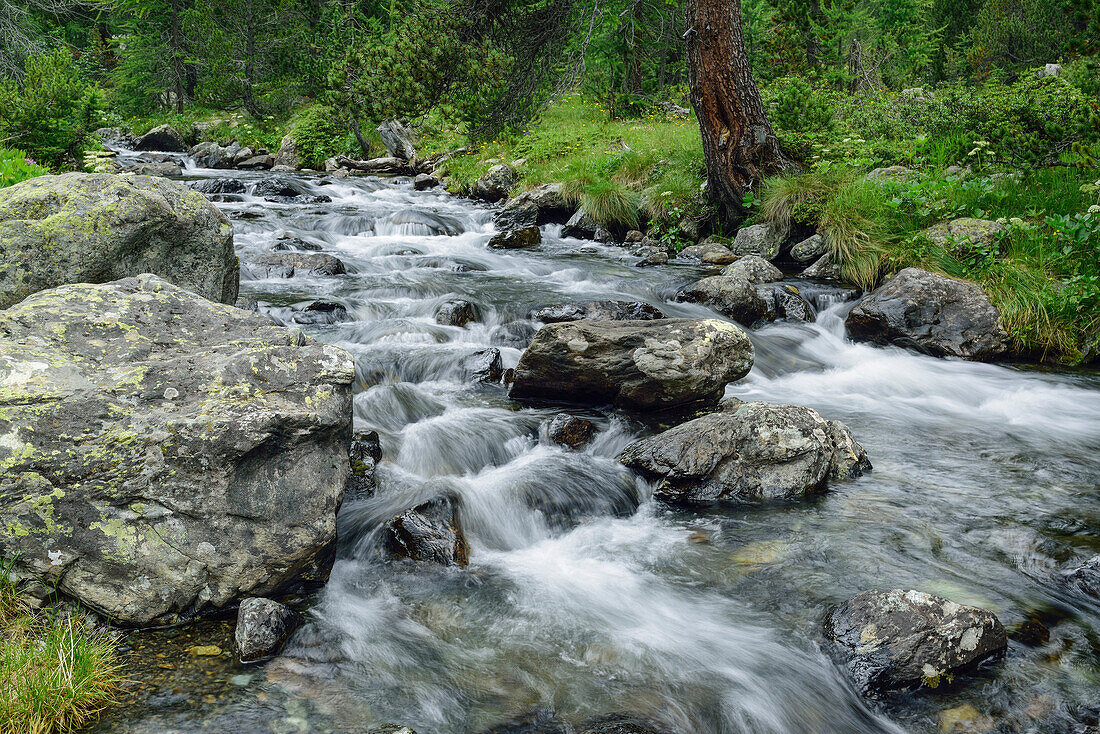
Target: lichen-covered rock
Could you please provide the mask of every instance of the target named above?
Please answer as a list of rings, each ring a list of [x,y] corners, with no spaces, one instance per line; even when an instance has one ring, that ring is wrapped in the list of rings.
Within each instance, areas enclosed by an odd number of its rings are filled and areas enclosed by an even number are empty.
[[[780,253],[783,238],[783,234],[779,227],[771,224],[759,224],[741,228],[737,233],[733,243],[728,246],[734,256],[739,257],[750,255],[755,255],[769,261],[774,260]]]
[[[395,517],[386,524],[383,531],[383,541],[386,549],[392,556],[450,566],[467,566],[469,562],[469,548],[461,528],[458,515],[458,499],[450,495],[443,495],[417,506]]]
[[[729,265],[720,274],[727,277],[740,276],[756,284],[774,282],[782,279],[783,275],[782,271],[766,259],[756,255],[747,255]]]
[[[955,677],[972,669],[983,661],[1003,652],[1007,645],[1006,632],[994,613],[979,608],[958,604],[943,598],[914,590],[864,591],[830,611],[825,619],[825,637],[835,643],[846,659],[849,675],[864,694],[874,696],[897,690],[925,686],[933,688],[951,682]]]
[[[0,557],[16,558],[18,567],[118,622],[139,625],[168,623],[232,604],[241,597],[268,595],[300,579],[325,576],[336,538],[336,514],[347,483],[354,362],[342,348],[319,344],[258,314],[208,301],[148,274],[102,285],[69,285],[35,294],[0,314]]]
[[[546,423],[547,438],[551,441],[562,446],[575,449],[584,446],[593,438],[596,432],[596,427],[591,421],[571,415],[563,414],[555,417]]]
[[[710,319],[664,319],[652,321],[599,321],[585,320],[547,325],[539,330],[517,365],[510,395],[516,398],[535,398],[583,403],[610,403],[630,409],[660,409],[718,400],[727,384],[743,377],[752,367],[754,351],[750,340],[740,328],[727,322]]]
[[[346,269],[342,261],[331,255],[313,252],[278,252],[261,254],[242,263],[242,276],[247,279],[288,278],[299,276],[332,276],[346,274]]]
[[[654,496],[669,502],[690,504],[741,503],[798,498],[824,490],[830,478],[837,479],[858,476],[871,468],[865,452],[842,423],[826,420],[809,407],[755,402],[723,403],[723,411],[696,418],[652,437],[633,442],[619,456],[620,461],[658,483]]]
[[[652,305],[637,301],[598,300],[594,301],[545,306],[532,312],[529,318],[546,323],[555,323],[585,319],[592,320],[612,320],[617,321],[640,320],[653,320],[665,318],[665,314]]]
[[[211,300],[232,304],[238,295],[239,269],[233,246],[232,225],[223,214],[203,196],[180,183],[156,177],[73,173],[37,177],[0,190],[0,308],[5,308],[38,291],[70,283],[101,283],[151,272]]]
[[[522,249],[537,246],[541,241],[541,232],[537,226],[531,225],[498,233],[489,240],[488,247],[495,249]]]
[[[973,248],[990,248],[1007,229],[1005,225],[991,220],[966,217],[935,224],[920,233],[933,243],[957,254],[964,253]]]
[[[496,202],[506,198],[511,190],[516,185],[517,177],[515,170],[506,164],[500,164],[492,167],[481,177],[476,181],[474,189],[476,197],[491,202]]]
[[[234,638],[239,659],[242,663],[255,662],[272,657],[277,654],[302,621],[301,615],[289,607],[273,600],[259,597],[250,597],[241,601],[238,611],[237,621],[234,633]]]
[[[1000,313],[978,285],[915,268],[906,268],[863,299],[849,314],[846,320],[847,333],[855,340],[895,345],[910,348],[936,356],[950,356],[976,360],[992,359],[1007,350],[1007,335],[1000,321]]]
[[[834,262],[831,253],[825,253],[802,272],[802,276],[806,278],[824,280],[842,280],[843,276],[840,266]]]
[[[134,141],[134,149],[141,151],[188,152],[188,147],[182,135],[171,126],[164,124],[150,130]]]
[[[677,258],[679,259],[702,262],[706,257],[710,256],[712,260],[723,260],[727,263],[732,262],[735,258],[727,246],[718,242],[711,241],[698,244],[686,246],[677,253]]]

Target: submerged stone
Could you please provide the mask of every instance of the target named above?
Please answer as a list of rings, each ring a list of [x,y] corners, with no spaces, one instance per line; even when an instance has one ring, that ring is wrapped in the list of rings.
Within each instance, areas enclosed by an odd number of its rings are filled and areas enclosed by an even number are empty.
[[[234,638],[240,662],[253,662],[269,658],[277,654],[289,638],[301,623],[301,615],[284,604],[265,598],[250,597],[241,601],[238,612]]]

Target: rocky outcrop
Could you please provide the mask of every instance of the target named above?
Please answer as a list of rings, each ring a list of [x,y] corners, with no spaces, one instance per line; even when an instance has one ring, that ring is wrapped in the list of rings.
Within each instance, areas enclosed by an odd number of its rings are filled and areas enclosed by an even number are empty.
[[[346,270],[343,262],[332,255],[310,252],[279,252],[260,255],[242,263],[242,275],[248,279],[289,278],[299,276],[331,276],[345,274]]]
[[[854,340],[901,346],[936,356],[949,356],[975,360],[988,360],[996,357],[1007,350],[1007,335],[1000,321],[1000,314],[977,284],[907,267],[862,300],[849,314],[846,320],[847,332]]]
[[[481,177],[475,182],[474,193],[477,198],[490,202],[496,202],[505,199],[518,180],[515,170],[506,164],[500,164],[492,167]]]
[[[669,502],[690,504],[743,503],[799,498],[825,490],[829,480],[858,476],[872,467],[862,447],[854,440],[848,428],[838,421],[827,421],[812,409],[795,405],[778,405],[760,402],[733,402],[720,412],[696,418],[657,435],[631,443],[620,455],[620,461],[657,483],[654,496]]]
[[[188,152],[188,147],[182,135],[169,125],[165,124],[154,128],[145,133],[134,141],[134,149],[140,151]]]
[[[380,136],[389,156],[395,158],[407,161],[414,159],[417,153],[415,147],[416,134],[412,129],[394,118],[381,123],[376,129]]]
[[[202,195],[177,182],[155,177],[73,173],[37,177],[0,190],[0,308],[5,308],[35,292],[67,283],[100,283],[151,272],[211,300],[232,304],[237,297],[240,272],[233,246],[232,226],[226,217]]]
[[[759,224],[741,228],[737,233],[734,242],[728,247],[735,257],[741,257],[749,255],[755,255],[769,261],[773,260],[779,256],[783,238],[780,228],[771,224]]]
[[[458,498],[448,495],[443,495],[413,508],[395,517],[385,525],[383,532],[383,540],[386,550],[394,557],[434,563],[447,566],[467,566],[469,562],[469,548],[460,526],[458,514]]]
[[[296,331],[274,325],[268,317],[210,302],[150,274],[102,285],[70,285],[39,293],[0,313],[0,528],[0,557],[17,559],[17,567],[120,623],[139,625],[168,623],[229,605],[246,596],[267,596],[298,580],[325,577],[336,538],[336,514],[347,482],[354,364],[345,350],[312,341]]]
[[[240,145],[234,142],[229,146],[222,146],[215,142],[208,141],[200,143],[189,150],[189,154],[196,166],[203,168],[222,169],[228,169],[233,167],[235,158],[241,150]]]
[[[499,232],[489,240],[488,247],[492,249],[522,249],[536,246],[541,243],[541,232],[537,226],[532,225],[526,227]]]
[[[301,167],[302,163],[301,158],[298,152],[295,138],[289,134],[281,138],[280,147],[273,159],[273,164],[288,167],[294,169]]]
[[[285,605],[270,599],[255,597],[250,597],[241,601],[238,611],[236,626],[234,632],[234,639],[239,659],[242,663],[257,662],[268,659],[276,655],[301,623],[302,618],[296,611]]]
[[[562,192],[562,186],[559,182],[541,185],[524,192],[509,200],[505,205],[500,216],[509,220],[529,224],[541,225],[554,223],[565,224],[575,213],[576,207],[568,202]]]
[[[564,237],[595,240],[601,242],[609,242],[613,239],[612,235],[582,208],[576,210],[563,227],[560,235]]]
[[[993,613],[918,591],[893,590],[862,592],[830,611],[825,620],[825,636],[834,643],[846,660],[849,675],[864,694],[873,696],[923,686],[933,688],[947,684],[987,659],[1002,653],[1007,647],[1006,631]]]
[[[781,271],[763,258],[753,255],[748,255],[730,265],[719,275],[705,278],[682,290],[676,297],[678,301],[702,303],[739,322],[750,326],[780,319],[802,322],[815,321],[815,313],[811,305],[803,299],[794,286],[775,282],[782,277]]]
[[[479,321],[481,317],[481,311],[477,305],[467,299],[453,299],[444,302],[437,307],[434,317],[437,324],[463,327],[472,322]]]
[[[547,438],[554,443],[568,448],[577,449],[588,443],[594,436],[596,432],[596,426],[590,421],[574,416],[563,414],[555,417],[546,423]]]
[[[585,403],[609,403],[629,409],[661,409],[717,400],[728,383],[742,378],[751,368],[755,351],[744,332],[733,324],[717,320],[664,319],[653,321],[580,321],[551,324],[540,329],[518,363],[510,394],[515,398],[530,398]]]
[[[594,301],[562,304],[546,306],[533,311],[529,314],[529,318],[546,323],[556,323],[586,319],[598,321],[646,321],[666,318],[658,308],[646,303],[636,301],[598,300]]]

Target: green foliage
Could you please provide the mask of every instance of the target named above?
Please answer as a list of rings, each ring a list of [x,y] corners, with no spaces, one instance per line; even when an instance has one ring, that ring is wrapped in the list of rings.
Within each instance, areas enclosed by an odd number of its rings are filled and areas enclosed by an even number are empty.
[[[816,133],[827,129],[832,125],[835,111],[833,98],[835,95],[821,85],[816,85],[808,78],[796,76],[785,76],[775,80],[761,93],[770,122],[777,130],[794,133]]]
[[[333,109],[327,106],[314,104],[306,108],[299,113],[291,128],[303,166],[321,170],[326,159],[341,154],[351,154],[358,147],[345,126],[341,125]]]
[[[0,563],[0,682],[0,734],[46,734],[72,731],[91,721],[100,710],[113,699],[114,690],[121,681],[121,672],[113,642],[102,632],[93,631],[82,617],[56,612],[33,615],[23,602],[9,576],[10,564]]]
[[[0,147],[0,189],[34,177],[49,174],[48,170],[37,164],[22,151]]]
[[[598,224],[610,230],[619,230],[634,229],[639,226],[641,202],[639,193],[607,179],[590,176],[570,179],[563,185],[563,193],[566,199],[584,208],[589,217]]]
[[[53,53],[27,58],[23,81],[0,80],[0,109],[5,111],[0,118],[0,144],[20,147],[38,161],[55,169],[74,164],[82,158],[84,144],[90,131],[96,128],[99,120],[98,97],[79,76],[70,52],[64,48]]]

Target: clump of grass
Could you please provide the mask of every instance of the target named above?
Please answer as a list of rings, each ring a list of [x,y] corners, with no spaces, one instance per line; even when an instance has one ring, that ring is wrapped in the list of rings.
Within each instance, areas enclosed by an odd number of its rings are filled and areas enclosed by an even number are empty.
[[[9,568],[0,566],[0,734],[47,734],[71,732],[89,722],[112,700],[121,672],[113,642],[104,633],[92,630],[82,617],[58,612],[34,614],[23,604],[15,587],[8,579]]]
[[[590,218],[598,224],[609,229],[631,229],[639,226],[640,216],[641,198],[638,193],[611,181],[590,175],[571,179],[563,184],[562,192],[567,201],[583,208]]]

